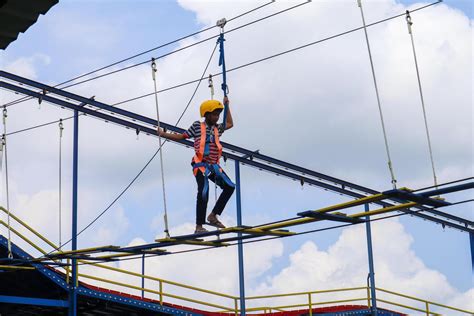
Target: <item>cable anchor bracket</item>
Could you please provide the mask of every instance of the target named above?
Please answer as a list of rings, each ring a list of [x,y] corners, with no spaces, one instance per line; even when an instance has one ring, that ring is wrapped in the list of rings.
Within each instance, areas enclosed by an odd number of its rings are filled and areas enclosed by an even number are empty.
[[[152,77],[154,81],[156,80],[156,76],[157,68],[155,61],[155,58],[151,58],[151,59]]]
[[[214,99],[214,93],[215,95],[214,89],[213,78],[212,74],[209,74],[208,81],[208,87],[210,88],[211,96],[211,100]]]
[[[221,18],[223,19],[219,19],[216,23],[216,27],[217,26],[221,28],[221,32],[225,31],[224,30],[224,26],[225,26],[227,22],[226,18]]]
[[[409,10],[406,10],[406,20],[408,29],[408,33],[411,34],[412,34],[412,27],[413,23],[411,18]]]
[[[59,132],[61,139],[63,135],[64,126],[63,125],[63,120],[62,117],[59,121]]]

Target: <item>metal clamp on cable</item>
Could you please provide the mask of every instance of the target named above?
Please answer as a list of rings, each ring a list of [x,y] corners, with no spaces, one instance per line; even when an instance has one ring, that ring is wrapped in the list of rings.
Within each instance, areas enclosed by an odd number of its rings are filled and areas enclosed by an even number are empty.
[[[152,75],[154,82],[156,79],[156,75],[157,69],[155,61],[155,58],[152,58],[151,61],[152,61],[151,65],[152,69]]]
[[[412,28],[413,22],[412,22],[409,10],[406,10],[406,18],[408,30],[409,34],[412,34]]]
[[[223,32],[223,29],[225,25],[227,22],[226,18],[221,18],[223,19],[219,19],[216,23],[216,27],[217,26],[221,28],[221,32]]]
[[[46,95],[46,90],[44,89],[43,88],[42,93],[38,99],[38,104],[41,105],[43,98],[44,95]]]
[[[212,74],[209,74],[208,81],[208,87],[210,88],[211,94],[211,100],[215,99],[214,98],[214,87],[213,83]]]
[[[64,136],[63,135],[63,129],[64,131],[63,123],[63,119],[60,119],[59,124],[60,137]]]
[[[7,112],[6,106],[4,104],[3,109],[3,123],[5,126],[6,122],[6,118],[8,117]]]

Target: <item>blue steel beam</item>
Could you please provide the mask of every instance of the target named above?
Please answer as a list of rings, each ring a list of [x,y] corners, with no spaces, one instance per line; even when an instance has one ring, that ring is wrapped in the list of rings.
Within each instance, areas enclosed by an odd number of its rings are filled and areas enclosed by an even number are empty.
[[[44,101],[56,104],[60,106],[81,112],[87,115],[93,116],[103,120],[144,132],[151,135],[156,136],[156,130],[145,126],[110,115],[85,107],[76,105],[72,103],[46,95],[4,82],[0,81],[0,86],[23,94],[35,97],[41,97]],[[284,175],[295,180],[299,180],[303,179],[306,183],[339,193],[348,195],[355,198],[360,198],[365,196],[362,194],[358,193],[341,188],[337,186],[296,174],[271,166],[250,160],[225,151],[224,155],[228,158],[259,168],[264,169],[272,173]],[[193,142],[186,140],[181,140],[176,142],[189,147],[193,148]],[[381,202],[381,206],[391,206],[391,204]],[[179,129],[180,132],[185,130]],[[249,151],[252,155],[254,152]],[[156,119],[152,121],[156,123]]]
[[[0,76],[23,84],[47,91],[47,93],[51,93],[102,109],[103,110],[115,113],[156,127],[157,125],[157,120],[153,119],[128,111],[118,108],[84,97],[25,78],[4,71],[0,71]],[[321,173],[279,160],[269,156],[264,155],[254,151],[248,150],[238,146],[223,142],[221,142],[225,148],[253,158],[263,160],[273,164],[322,179],[338,184],[343,188],[347,187],[353,190],[360,191],[366,193],[373,194],[380,193],[377,191],[333,177]],[[160,122],[160,126],[172,131],[179,133],[185,132],[185,130],[175,126],[168,124],[164,122]],[[43,94],[39,94],[38,98],[43,96]]]
[[[244,268],[243,248],[242,237],[242,233],[238,233],[238,254],[239,276],[240,298],[240,315],[245,316],[246,314],[245,287]],[[237,219],[237,226],[242,226],[241,198],[241,192],[240,169],[239,162],[235,160],[235,166],[236,188],[236,197]]]
[[[370,216],[366,216],[366,232],[367,242],[369,270],[370,287],[372,304],[371,308],[371,312],[373,316],[377,316],[377,304],[376,293],[375,276],[375,272],[373,254],[372,238],[371,229]],[[370,209],[368,204],[365,204],[365,212],[368,212]]]
[[[237,152],[246,156],[262,160],[268,163],[277,165],[285,169],[289,169],[316,177],[340,186],[335,192],[342,193],[357,198],[365,195],[356,196],[352,191],[345,189],[347,188],[368,194],[376,194],[380,192],[361,186],[298,166],[255,152],[230,144],[222,142],[224,148],[233,152]],[[55,94],[86,104],[130,118],[156,127],[158,123],[156,120],[131,112],[118,108],[113,107],[104,103],[59,89],[19,76],[4,71],[0,71],[0,76],[12,80]],[[464,219],[438,210],[432,210],[422,206],[415,206],[415,208],[429,212],[463,224],[467,226],[472,224],[464,221]],[[161,121],[159,125],[174,132],[181,133],[185,130]],[[383,207],[392,206],[385,202],[375,202]],[[404,203],[402,199],[392,198],[394,202]],[[300,176],[296,180],[304,180],[304,177]]]
[[[74,117],[73,140],[73,172],[72,195],[72,249],[73,251],[77,250],[77,213],[78,191],[78,154],[79,146],[78,142],[79,132],[79,114],[78,110],[74,110]],[[69,316],[76,316],[77,312],[77,293],[76,280],[78,276],[77,267],[77,259],[72,258],[72,279],[70,287],[69,298],[70,303],[69,308]]]
[[[469,235],[470,240],[471,256],[472,270],[474,275],[474,232],[470,232]]]
[[[88,104],[106,111],[121,115],[140,122],[152,125],[154,127],[158,126],[157,120],[147,117],[119,108],[88,98],[60,89],[49,86],[33,80],[29,79],[4,71],[0,70],[0,76],[11,80],[55,94],[62,96],[66,98],[78,101],[82,104]],[[333,177],[305,168],[268,156],[261,154],[257,151],[253,151],[234,145],[225,142],[221,142],[224,148],[232,152],[236,152],[255,159],[259,159],[282,167],[328,181],[341,186],[343,193],[352,196],[346,188],[348,188],[368,194],[376,194],[381,193],[375,190]],[[164,122],[160,122],[160,126],[174,132],[181,133],[186,130],[175,126]],[[44,95],[38,93],[36,98],[44,97]],[[462,222],[462,218],[451,219]],[[444,216],[443,211],[436,215]],[[382,206],[390,206],[388,203]]]
[[[297,172],[310,175],[319,179],[323,179],[341,187],[332,191],[358,198],[365,195],[358,194],[353,194],[352,190],[358,191],[368,195],[380,193],[378,191],[342,180],[289,163],[255,152],[230,144],[222,142],[224,147],[232,152],[237,152],[242,154],[246,157],[250,157],[262,160],[269,164],[274,164],[286,169],[290,169]],[[156,127],[157,121],[147,117],[115,107],[59,89],[28,79],[4,71],[0,71],[0,76],[12,80],[52,93],[81,102],[83,104],[88,104],[97,108],[121,115]],[[462,224],[466,226],[472,225],[472,222],[466,222],[463,218],[437,210],[429,209],[423,206],[415,206],[415,208],[426,211],[434,215],[443,217]],[[175,132],[180,133],[184,132],[184,130],[175,126],[160,121],[160,126]],[[392,206],[385,202],[375,202],[383,207]],[[398,198],[392,198],[393,202],[404,203],[404,201]],[[296,180],[305,180],[305,177],[300,176]],[[329,187],[322,187],[327,189]],[[346,190],[348,187],[350,190]],[[423,218],[429,220],[429,218]],[[422,217],[417,215],[414,216]]]
[[[420,193],[417,194],[423,196],[428,197],[432,196],[439,195],[456,192],[464,190],[473,189],[474,187],[474,182],[469,182],[467,183],[450,186],[439,189],[432,190]]]
[[[39,298],[24,297],[14,296],[0,295],[0,303],[18,304],[29,305],[42,306],[61,307],[65,308],[68,307],[68,302],[64,300],[45,299]]]
[[[310,184],[335,192],[347,195],[356,198],[361,198],[367,196],[347,189],[360,190],[364,189],[366,193],[373,194],[380,193],[377,191],[369,189],[341,180],[320,174],[316,172],[274,159],[249,150],[244,149],[230,144],[223,143],[226,151],[223,156],[238,161],[256,168],[261,169],[296,180],[302,180],[306,183]],[[78,106],[72,103],[1,81],[0,82],[0,87],[38,98],[42,98],[45,101],[78,111],[95,117],[144,132],[151,135],[156,136],[156,130],[151,128],[110,115],[82,106]],[[156,127],[157,121],[140,115],[106,105],[91,99],[79,96],[38,83],[39,88],[44,86],[48,89],[61,92],[62,96],[72,98],[76,96],[75,100],[123,115],[130,113],[132,114],[127,117]],[[407,210],[402,211],[427,220],[438,223],[445,226],[469,232],[468,226],[473,223],[462,218],[442,212],[423,207],[418,208],[463,224],[461,225],[420,213]],[[298,174],[289,171],[288,169],[303,173],[333,182],[335,185],[320,181]],[[267,164],[244,158],[231,152],[238,152],[250,157],[266,160]],[[184,130],[160,121],[160,125],[176,132],[183,132]],[[32,86],[30,80],[9,74],[8,78],[13,80],[11,77],[23,79],[21,82]],[[192,142],[184,140],[176,142],[192,148],[193,146]],[[385,207],[393,206],[393,204],[381,201],[375,203]],[[272,164],[285,168],[282,169],[268,165]],[[0,76],[4,76],[5,72],[0,70]],[[393,198],[398,202],[404,202],[399,199]]]
[[[195,316],[200,316],[200,314],[189,311],[149,302],[123,296],[91,289],[79,284],[77,290],[78,294],[103,300],[116,302],[121,304],[125,304],[136,307],[172,315]],[[57,270],[50,268],[44,268],[42,265],[34,263],[29,263],[47,278],[62,289],[67,290],[69,285],[65,282],[65,275],[57,272]],[[29,297],[17,297],[17,300],[22,300],[23,302],[18,301],[17,304],[29,304],[29,302],[33,303],[33,305],[40,305],[40,303],[47,303],[43,306],[49,306],[68,307],[68,301],[62,301],[64,304],[59,300],[53,300],[32,298],[36,301],[28,301]],[[16,245],[17,244],[12,243],[12,251],[15,256],[25,260],[34,258]],[[6,303],[15,301],[15,297],[9,296],[0,296],[0,303]],[[7,244],[8,240],[4,236],[0,235],[0,247],[7,250]]]

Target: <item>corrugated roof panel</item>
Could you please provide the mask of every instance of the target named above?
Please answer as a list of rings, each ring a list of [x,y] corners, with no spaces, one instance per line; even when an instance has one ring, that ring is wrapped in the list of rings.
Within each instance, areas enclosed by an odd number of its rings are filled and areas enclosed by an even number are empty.
[[[0,49],[5,49],[12,42],[17,39],[19,32],[23,33],[32,25],[36,22],[40,14],[44,14],[59,1],[57,0],[0,0]]]

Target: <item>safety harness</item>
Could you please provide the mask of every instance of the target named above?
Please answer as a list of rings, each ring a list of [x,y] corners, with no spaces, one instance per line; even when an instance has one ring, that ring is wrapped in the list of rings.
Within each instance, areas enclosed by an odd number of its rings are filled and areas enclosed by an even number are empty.
[[[214,173],[216,184],[220,186],[224,183],[231,187],[235,187],[235,185],[223,171],[218,163],[222,154],[222,146],[219,140],[219,135],[217,127],[214,126],[212,135],[207,135],[205,122],[201,122],[200,129],[201,127],[201,134],[199,148],[192,160],[193,170],[195,177],[200,170],[204,176],[204,187],[202,193],[203,200],[207,200],[208,196],[209,184],[208,176]],[[210,144],[214,142],[218,150],[217,163],[210,163],[202,160],[210,154]]]

